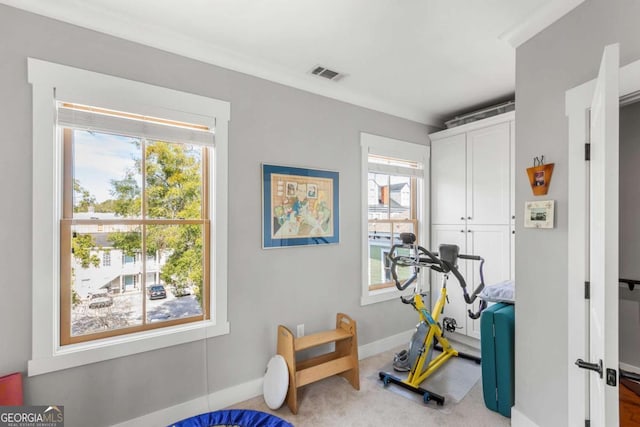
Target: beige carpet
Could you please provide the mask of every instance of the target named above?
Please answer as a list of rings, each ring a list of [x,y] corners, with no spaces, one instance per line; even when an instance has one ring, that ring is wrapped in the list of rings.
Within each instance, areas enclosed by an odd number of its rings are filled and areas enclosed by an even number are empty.
[[[459,403],[445,402],[444,406],[438,406],[433,402],[426,404],[408,399],[382,387],[377,375],[378,370],[393,358],[393,354],[401,349],[395,349],[360,361],[360,391],[355,391],[343,377],[332,377],[301,388],[299,393],[299,411],[297,415],[293,415],[285,404],[279,409],[275,411],[269,409],[261,396],[233,405],[232,408],[257,410],[271,413],[290,422],[297,427],[386,426],[401,426],[405,427],[418,426],[452,427],[457,426],[490,427],[509,426],[510,420],[495,412],[488,410],[484,405],[481,380],[477,382]]]

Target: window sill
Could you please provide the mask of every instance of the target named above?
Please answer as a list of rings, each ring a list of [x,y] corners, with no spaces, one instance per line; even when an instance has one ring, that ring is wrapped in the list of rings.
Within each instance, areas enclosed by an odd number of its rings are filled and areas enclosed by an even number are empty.
[[[228,321],[218,326],[211,321],[201,322],[133,334],[125,336],[66,346],[62,348],[59,347],[53,351],[51,356],[28,360],[28,376],[33,376],[66,369],[167,347],[205,339],[230,333]]]

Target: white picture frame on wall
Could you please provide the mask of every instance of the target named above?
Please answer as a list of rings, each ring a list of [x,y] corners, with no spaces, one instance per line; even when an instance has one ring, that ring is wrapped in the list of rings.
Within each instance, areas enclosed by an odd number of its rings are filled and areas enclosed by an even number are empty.
[[[545,201],[529,201],[525,202],[524,219],[524,228],[544,228],[549,229],[554,227],[554,212],[555,200],[547,200]]]

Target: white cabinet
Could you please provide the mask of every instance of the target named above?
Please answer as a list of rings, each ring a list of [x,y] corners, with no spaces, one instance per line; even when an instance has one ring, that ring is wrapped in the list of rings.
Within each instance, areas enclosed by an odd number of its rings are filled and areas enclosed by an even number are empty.
[[[513,250],[515,238],[515,206],[513,202],[514,184],[514,113],[512,112],[429,135],[431,139],[431,249],[437,251],[440,244],[457,244],[460,248],[460,253],[480,256],[485,259],[484,274],[486,286],[513,278]],[[450,317],[455,318],[458,328],[458,333],[479,339],[479,320],[472,320],[467,313],[468,309],[477,311],[478,301],[471,306],[465,303],[462,291],[454,277],[450,275],[447,290],[449,301],[441,318]],[[469,295],[480,282],[479,273],[479,262],[459,260],[459,269],[467,283]],[[442,274],[433,273],[431,287],[434,297],[439,294]]]
[[[466,321],[467,317],[466,312],[467,308],[466,304],[459,303],[459,301],[464,301],[461,290],[453,276],[449,275],[447,284],[448,304],[445,304],[444,312],[440,315],[440,319],[449,318],[455,319],[458,328],[457,332],[466,335],[467,330]],[[466,253],[467,239],[467,233],[464,226],[458,225],[432,225],[431,247],[434,252],[438,251],[440,244],[454,244],[460,247],[461,253]],[[431,277],[432,300],[435,301],[439,295],[443,274],[432,272]],[[466,261],[459,263],[460,271],[466,281]]]
[[[498,283],[509,278],[511,270],[510,254],[511,248],[511,234],[509,225],[472,225],[465,227],[458,225],[432,225],[432,249],[436,252],[441,244],[454,244],[460,247],[460,254],[478,255],[486,260],[483,268],[485,284],[489,285]],[[479,339],[479,320],[471,319],[466,311],[470,309],[474,312],[478,311],[478,299],[472,306],[466,304],[461,287],[453,275],[449,275],[447,286],[447,292],[450,304],[446,304],[441,318],[448,317],[454,318],[458,327],[457,332],[466,335]],[[467,284],[467,291],[470,295],[480,283],[479,271],[480,261],[458,260],[458,267]],[[443,274],[433,272],[432,277],[432,292],[434,296],[439,294]]]
[[[510,187],[511,209],[510,218],[511,234],[510,263],[511,267],[510,272],[510,278],[515,280],[515,217],[516,219],[515,210],[515,134],[515,121],[510,121],[510,150],[511,156],[510,165],[511,169],[510,178]]]
[[[431,149],[431,158],[439,161],[431,160],[431,223],[436,224],[465,224],[466,218],[466,134],[460,134],[445,138],[436,143],[432,142]]]
[[[507,122],[467,132],[467,152],[466,161],[467,177],[466,194],[467,202],[466,209],[467,223],[472,224],[508,224],[510,219],[510,127]]]
[[[480,255],[485,259],[484,269],[484,280],[486,285],[495,284],[510,278],[510,246],[511,241],[510,234],[510,225],[475,225],[468,228],[466,253]],[[480,283],[479,270],[479,261],[466,261],[467,266],[465,278],[469,288],[467,292],[471,293]],[[466,315],[467,335],[480,339],[480,321],[472,319]],[[473,303],[473,311],[477,312],[479,301]]]
[[[511,149],[511,129],[509,121],[477,129],[450,135],[455,128],[445,131],[447,136],[442,137],[438,133],[430,135],[432,140],[431,151],[431,170],[432,224],[509,224],[512,215],[511,194],[511,166],[512,162]]]

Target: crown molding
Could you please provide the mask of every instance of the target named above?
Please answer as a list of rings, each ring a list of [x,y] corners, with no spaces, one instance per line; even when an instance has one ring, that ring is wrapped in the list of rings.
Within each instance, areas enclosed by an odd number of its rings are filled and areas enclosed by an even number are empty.
[[[78,7],[73,8],[66,3],[53,2],[49,0],[0,0],[3,4],[81,27],[141,44],[168,52],[284,85],[322,96],[430,126],[441,126],[444,117],[431,114],[419,108],[413,108],[392,103],[347,89],[338,82],[324,81],[307,73],[308,69],[291,70],[231,51],[216,45],[169,30],[162,26],[132,21],[127,17],[96,6]]]
[[[524,43],[551,25],[585,1],[586,0],[551,0],[544,6],[538,9],[526,18],[527,19],[511,28],[499,36],[500,39],[510,44],[513,48],[517,48]]]

